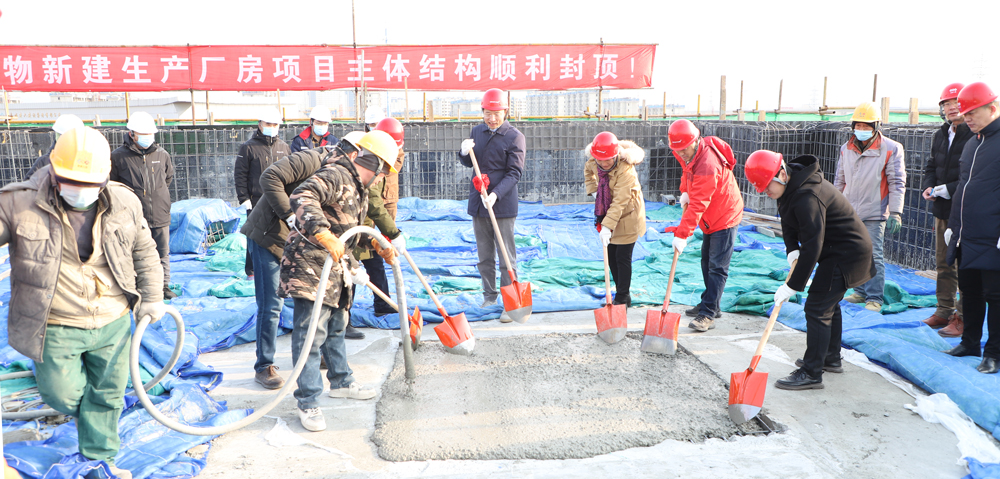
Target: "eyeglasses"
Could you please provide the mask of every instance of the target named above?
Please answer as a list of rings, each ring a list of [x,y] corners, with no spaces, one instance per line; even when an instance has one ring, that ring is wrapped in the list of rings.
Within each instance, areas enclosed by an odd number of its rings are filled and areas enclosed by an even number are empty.
[[[503,118],[505,114],[505,110],[493,111],[488,110],[484,110],[483,115],[485,116],[483,117],[499,118]]]

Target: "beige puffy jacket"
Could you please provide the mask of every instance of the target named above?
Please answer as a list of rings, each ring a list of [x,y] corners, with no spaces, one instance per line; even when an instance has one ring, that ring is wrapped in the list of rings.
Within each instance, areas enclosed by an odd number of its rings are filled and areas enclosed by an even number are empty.
[[[613,232],[610,242],[614,244],[627,244],[634,243],[646,232],[644,200],[635,167],[644,160],[644,151],[632,141],[619,141],[619,159],[610,172],[610,187],[612,194],[612,202],[602,223],[603,227],[610,228]],[[587,194],[597,193],[598,185],[598,167],[596,161],[590,154],[591,144],[584,149],[588,159],[585,165],[585,185]]]

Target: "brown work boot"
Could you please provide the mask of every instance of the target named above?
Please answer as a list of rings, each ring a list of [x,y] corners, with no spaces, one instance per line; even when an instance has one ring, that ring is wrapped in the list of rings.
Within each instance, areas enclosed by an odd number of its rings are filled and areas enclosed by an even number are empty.
[[[949,324],[949,319],[940,316],[933,314],[925,320],[921,321],[926,324],[930,327],[934,329],[938,329],[943,327]]]
[[[279,389],[284,385],[285,381],[276,372],[278,368],[273,365],[255,373],[255,381],[267,389]]]
[[[961,337],[964,330],[964,323],[962,318],[955,312],[949,319],[948,325],[938,331],[938,334],[943,337]]]

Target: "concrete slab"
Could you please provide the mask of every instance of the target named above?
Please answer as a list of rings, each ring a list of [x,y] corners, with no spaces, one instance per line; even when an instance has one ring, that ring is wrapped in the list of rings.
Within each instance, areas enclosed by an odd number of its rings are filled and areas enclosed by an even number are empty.
[[[846,363],[844,374],[825,374],[823,390],[786,391],[773,388],[773,381],[791,372],[806,343],[804,334],[778,324],[759,368],[771,374],[763,411],[789,430],[763,437],[738,437],[728,440],[712,439],[699,443],[668,440],[651,447],[634,448],[584,459],[548,460],[459,460],[391,462],[380,459],[371,438],[376,420],[376,400],[362,401],[324,397],[320,402],[328,423],[328,430],[314,434],[303,430],[295,414],[295,401],[290,395],[270,415],[284,418],[292,432],[343,455],[310,446],[274,447],[263,438],[276,422],[269,418],[214,440],[202,478],[270,478],[277,474],[292,477],[522,477],[545,478],[613,476],[634,477],[884,478],[891,477],[958,478],[967,474],[960,464],[956,437],[940,425],[928,423],[902,407],[913,399],[878,375]],[[695,355],[726,383],[731,373],[745,369],[767,318],[726,313],[708,333],[694,333],[682,325],[679,344]],[[230,408],[256,407],[265,404],[274,395],[253,382],[254,343],[201,356],[201,360],[224,373],[224,383],[211,393],[216,399],[228,401]],[[472,322],[474,333],[481,339],[554,333],[596,333],[592,311],[533,314],[527,323]],[[365,330],[367,339],[348,342],[349,361],[359,382],[381,389],[394,363],[400,332]],[[277,364],[285,375],[291,370],[290,337],[279,337]],[[629,331],[641,333],[644,326],[645,308],[629,309]],[[436,341],[432,328],[425,328],[424,341]],[[671,306],[672,312],[683,312],[684,306]],[[718,406],[725,415],[725,400]]]

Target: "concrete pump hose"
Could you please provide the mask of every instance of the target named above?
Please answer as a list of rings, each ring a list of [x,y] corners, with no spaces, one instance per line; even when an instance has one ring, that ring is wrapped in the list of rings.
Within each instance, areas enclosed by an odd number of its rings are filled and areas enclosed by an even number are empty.
[[[285,384],[273,400],[242,420],[222,426],[198,427],[182,424],[162,414],[150,400],[145,390],[136,390],[138,399],[152,417],[169,428],[185,434],[203,436],[221,435],[249,425],[267,414],[283,400],[293,388],[308,358],[308,354],[301,354]],[[334,261],[332,257],[327,256],[319,282],[306,338],[304,344],[313,344],[321,312],[327,284]],[[139,375],[138,348],[143,334],[149,322],[149,317],[143,317],[137,323],[129,355],[130,371],[134,383]],[[391,247],[390,242],[370,227],[357,226],[350,229],[339,237],[344,242],[355,235],[365,233],[377,238],[383,247]],[[413,371],[411,346],[408,340],[408,329],[401,320],[400,327],[404,348],[404,359],[408,379]],[[405,309],[405,292],[399,267],[394,262],[393,269],[397,290],[397,298],[401,307]]]

